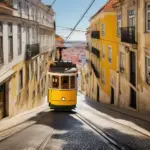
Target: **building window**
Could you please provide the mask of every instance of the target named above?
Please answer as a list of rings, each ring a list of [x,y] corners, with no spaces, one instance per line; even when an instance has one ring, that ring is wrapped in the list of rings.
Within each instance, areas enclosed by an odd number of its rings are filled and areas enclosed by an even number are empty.
[[[27,88],[26,95],[27,101],[29,98],[29,90]]]
[[[150,83],[150,56],[146,56],[146,80],[149,85]]]
[[[110,44],[108,47],[108,60],[111,64],[112,60],[112,46]]]
[[[102,71],[102,84],[105,84],[105,73],[103,68]]]
[[[19,75],[19,89],[20,91],[23,87],[23,70],[20,70]]]
[[[22,39],[21,34],[22,36],[21,31],[21,25],[18,25],[18,54],[19,56],[22,52]]]
[[[120,53],[120,72],[124,72],[125,70],[125,54],[121,52]]]
[[[105,24],[102,24],[102,36],[105,36]]]
[[[29,27],[27,27],[26,32],[26,44],[30,44],[30,42],[29,31]]]
[[[120,36],[121,34],[121,15],[117,16],[117,36]]]
[[[34,5],[32,5],[31,16],[32,14],[33,21],[34,19]]]
[[[3,62],[3,25],[1,21],[0,23],[0,64],[4,63]]]
[[[37,94],[41,93],[40,92],[40,83],[37,88]]]
[[[102,45],[102,58],[105,58],[105,45]]]
[[[128,19],[129,27],[134,27],[135,25],[135,11],[133,10],[129,10],[128,15],[129,13],[129,19],[128,17],[129,21]]]
[[[32,99],[36,98],[35,97],[35,89],[32,94]]]
[[[13,58],[13,34],[12,23],[8,23],[8,50],[9,56],[9,60],[10,62]]]
[[[29,65],[27,65],[26,68],[26,82],[28,83],[30,77],[29,74]]]
[[[21,13],[22,5],[21,0],[18,0],[18,12]]]
[[[147,29],[146,30],[150,32],[150,1],[148,4],[147,2],[146,9],[146,27]]]

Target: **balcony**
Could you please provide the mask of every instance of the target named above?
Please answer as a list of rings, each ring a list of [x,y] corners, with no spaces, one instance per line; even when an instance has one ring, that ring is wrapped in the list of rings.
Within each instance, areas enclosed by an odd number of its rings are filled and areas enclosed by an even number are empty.
[[[91,62],[91,66],[93,70],[96,77],[97,78],[99,79],[100,77],[100,75],[92,61]]]
[[[97,49],[93,47],[92,48],[92,53],[98,57],[99,59],[100,57],[100,51]]]
[[[34,57],[40,53],[40,48],[39,44],[27,44],[26,47],[26,60],[28,60]]]
[[[132,44],[136,44],[135,37],[135,27],[122,27],[121,30],[121,42],[124,42]]]
[[[96,39],[100,39],[100,31],[92,31],[91,37]]]

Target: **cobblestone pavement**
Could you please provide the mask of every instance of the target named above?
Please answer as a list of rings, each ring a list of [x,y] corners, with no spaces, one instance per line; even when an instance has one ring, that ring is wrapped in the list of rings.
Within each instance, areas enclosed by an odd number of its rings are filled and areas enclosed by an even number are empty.
[[[150,123],[142,121],[142,120],[123,114],[103,107],[98,102],[87,99],[84,95],[80,95],[79,97],[78,95],[78,103],[77,110],[75,110],[79,113],[97,127],[102,130],[106,133],[108,134],[114,139],[121,143],[129,146],[134,149],[139,150],[150,150]]]
[[[97,149],[104,150],[110,150],[112,149],[98,134],[82,121],[73,113],[65,112],[57,112],[47,111],[41,120],[37,122],[33,125],[25,129],[6,139],[0,142],[0,150],[32,150],[41,149],[48,150],[50,149],[55,150],[59,149],[70,150],[99,150]],[[35,120],[37,118],[31,118],[28,122]]]
[[[108,135],[112,139],[117,142],[128,146],[133,149],[138,150],[150,150],[150,138],[148,134],[150,130],[149,124],[138,119],[102,107],[99,103],[94,101],[88,100],[82,95],[78,95],[78,104],[76,109],[72,112],[58,112],[52,111],[48,109],[44,111],[37,113],[37,115],[27,120],[25,124],[29,124],[29,126],[25,126],[25,128],[21,128],[21,123],[19,126],[22,130],[1,141],[0,142],[0,150],[61,150],[109,150],[114,149],[106,139],[95,131],[87,124],[76,115],[82,116],[86,120],[98,129],[102,131]]]

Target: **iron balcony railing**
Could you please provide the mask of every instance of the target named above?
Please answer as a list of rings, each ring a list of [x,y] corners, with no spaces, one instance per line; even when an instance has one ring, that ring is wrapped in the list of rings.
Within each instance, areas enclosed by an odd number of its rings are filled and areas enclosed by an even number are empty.
[[[100,39],[100,31],[92,31],[91,36],[91,37],[96,39]]]
[[[13,8],[13,0],[0,0],[0,3],[4,4],[9,7],[12,8]]]
[[[36,44],[27,44],[26,47],[26,59],[28,60],[34,57],[40,53],[40,47],[38,43]]]
[[[98,71],[92,61],[91,62],[91,66],[93,70],[96,77],[96,78],[100,78],[100,75]]]
[[[100,51],[97,49],[93,47],[92,48],[92,53],[98,57],[99,59],[100,57]]]
[[[121,41],[124,42],[134,44],[136,43],[135,38],[135,27],[122,27],[121,30]]]

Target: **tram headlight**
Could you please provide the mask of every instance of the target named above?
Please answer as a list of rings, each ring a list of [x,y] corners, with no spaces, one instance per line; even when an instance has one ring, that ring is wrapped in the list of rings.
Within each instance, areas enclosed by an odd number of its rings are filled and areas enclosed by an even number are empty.
[[[63,96],[61,100],[63,101],[66,100],[65,96],[64,98]]]

